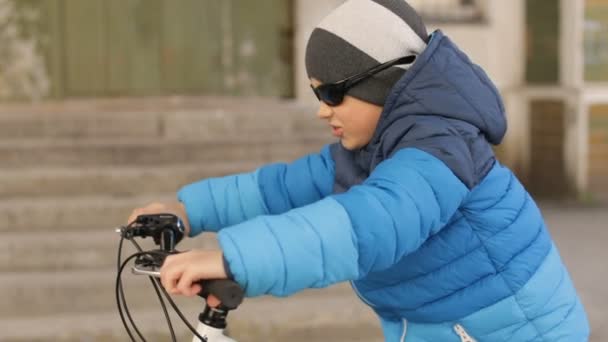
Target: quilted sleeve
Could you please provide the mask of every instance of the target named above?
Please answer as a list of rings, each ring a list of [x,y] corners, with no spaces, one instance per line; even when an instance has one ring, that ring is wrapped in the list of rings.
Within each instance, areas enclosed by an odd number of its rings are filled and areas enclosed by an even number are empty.
[[[300,207],[322,199],[332,192],[334,180],[334,162],[331,156],[330,148],[327,144],[318,154],[312,154],[299,159],[289,164],[283,163],[271,164],[260,169],[258,175],[258,183],[263,201],[267,208],[269,214],[281,214],[291,209]]]
[[[179,190],[177,196],[179,201],[184,204],[191,227],[190,236],[195,236],[204,231],[216,232],[223,228],[254,218],[260,215],[281,213],[293,208],[317,201],[331,192],[333,181],[333,164],[328,145],[319,153],[307,155],[291,163],[279,163],[266,165],[253,172],[202,180],[185,186]]]
[[[336,201],[344,207],[352,224],[352,229],[359,242],[359,274],[364,275],[370,272],[383,270],[388,268],[405,256],[419,248],[428,238],[443,228],[463,202],[470,191],[445,163],[426,152],[415,148],[406,148],[399,151],[392,157],[380,163],[367,180],[361,185],[352,187],[348,192],[335,196]]]
[[[372,271],[387,268],[409,253],[415,250],[430,236],[442,228],[459,206],[468,192],[466,186],[440,161],[426,152],[411,148],[401,151],[379,165],[365,182],[342,194],[329,196],[317,202],[292,210],[280,215],[265,215],[222,230],[217,236],[234,279],[245,288],[247,295],[252,296],[266,294],[285,296],[309,287],[322,287],[341,281],[357,279]]]

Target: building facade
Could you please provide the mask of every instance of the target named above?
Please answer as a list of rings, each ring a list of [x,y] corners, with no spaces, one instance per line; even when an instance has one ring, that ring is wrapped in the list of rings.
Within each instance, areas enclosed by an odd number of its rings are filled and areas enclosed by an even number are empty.
[[[486,70],[501,92],[507,110],[509,129],[504,141],[496,150],[502,162],[510,166],[533,192],[541,196],[577,196],[587,199],[608,198],[608,83],[604,83],[608,78],[608,37],[608,1],[585,0],[449,0],[409,1],[423,16],[430,31],[440,29],[452,39],[478,64]],[[295,95],[302,101],[312,101],[303,61],[303,54],[307,37],[322,16],[343,1],[313,1],[297,0],[295,6],[296,12],[295,35]]]
[[[344,0],[233,0],[211,1],[187,0],[42,0],[36,1],[0,0],[0,43],[4,48],[0,58],[0,100],[47,99],[58,100],[87,97],[117,97],[185,95],[257,96],[294,99],[315,106],[304,68],[304,50],[309,34],[322,17]],[[537,194],[555,196],[575,194],[583,198],[608,198],[608,22],[608,0],[408,0],[423,16],[430,30],[441,29],[490,75],[501,92],[507,109],[509,128],[503,144],[495,149],[501,160],[515,170],[518,176]]]

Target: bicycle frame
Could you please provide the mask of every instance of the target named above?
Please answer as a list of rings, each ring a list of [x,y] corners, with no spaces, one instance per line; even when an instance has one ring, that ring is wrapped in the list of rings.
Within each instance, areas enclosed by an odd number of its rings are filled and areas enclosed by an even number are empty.
[[[199,335],[205,338],[207,342],[237,342],[237,341],[229,337],[224,334],[224,329],[214,328],[204,323],[199,321],[196,330]],[[192,341],[193,342],[204,342],[194,335]]]
[[[224,334],[225,328],[227,324],[225,321],[227,311],[215,309],[205,305],[204,311],[200,313],[198,319],[199,321],[195,331],[202,337],[206,338],[206,342],[238,342]],[[156,278],[160,278],[160,269],[153,267],[146,267],[139,265],[134,265],[132,268],[132,274],[151,276]],[[195,335],[194,334],[192,342],[204,342]]]

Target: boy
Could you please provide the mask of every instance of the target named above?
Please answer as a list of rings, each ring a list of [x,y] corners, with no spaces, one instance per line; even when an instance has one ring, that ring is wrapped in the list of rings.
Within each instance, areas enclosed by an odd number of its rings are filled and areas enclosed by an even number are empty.
[[[174,212],[185,221],[191,237],[205,231],[217,231],[221,251],[192,251],[169,257],[161,270],[163,285],[172,293],[192,296],[201,289],[193,281],[209,278],[234,278],[251,297],[266,294],[285,296],[306,288],[319,287],[350,280],[356,293],[379,315],[386,341],[587,341],[589,333],[586,315],[535,204],[514,175],[494,158],[490,144],[499,144],[506,131],[504,109],[499,94],[484,72],[467,58],[440,30],[428,36],[424,25],[414,10],[402,0],[349,0],[329,14],[312,33],[306,50],[306,65],[313,91],[320,100],[319,118],[327,121],[339,142],[291,163],[267,165],[251,173],[200,181],[180,189],[177,204],[156,204],[134,211],[130,220],[143,213]]]

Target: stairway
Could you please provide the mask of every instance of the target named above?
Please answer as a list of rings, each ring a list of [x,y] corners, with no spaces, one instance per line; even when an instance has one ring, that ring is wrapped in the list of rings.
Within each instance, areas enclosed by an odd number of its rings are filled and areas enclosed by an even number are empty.
[[[116,310],[114,291],[118,237],[113,229],[124,223],[132,209],[155,200],[174,200],[178,187],[199,179],[253,170],[264,163],[292,160],[304,154],[317,151],[330,140],[328,127],[314,117],[314,108],[277,100],[198,97],[101,100],[85,100],[30,105],[5,105],[0,108],[0,317],[0,341],[127,341]],[[326,289],[306,291],[291,298],[281,300],[265,297],[248,300],[239,310],[231,314],[231,326],[234,335],[248,341],[261,340],[280,340],[311,328],[311,324],[334,333],[332,340],[353,340],[352,324],[357,325],[357,336],[366,340],[380,340],[378,327],[370,311],[360,304],[345,284]],[[127,275],[124,280],[128,302],[135,318],[152,340],[168,341],[166,324],[148,280]],[[217,244],[211,235],[185,241],[181,248],[212,247]],[[180,298],[178,302],[194,321],[201,304],[196,300]],[[322,331],[301,340],[324,339]],[[179,324],[180,336],[189,336]]]

